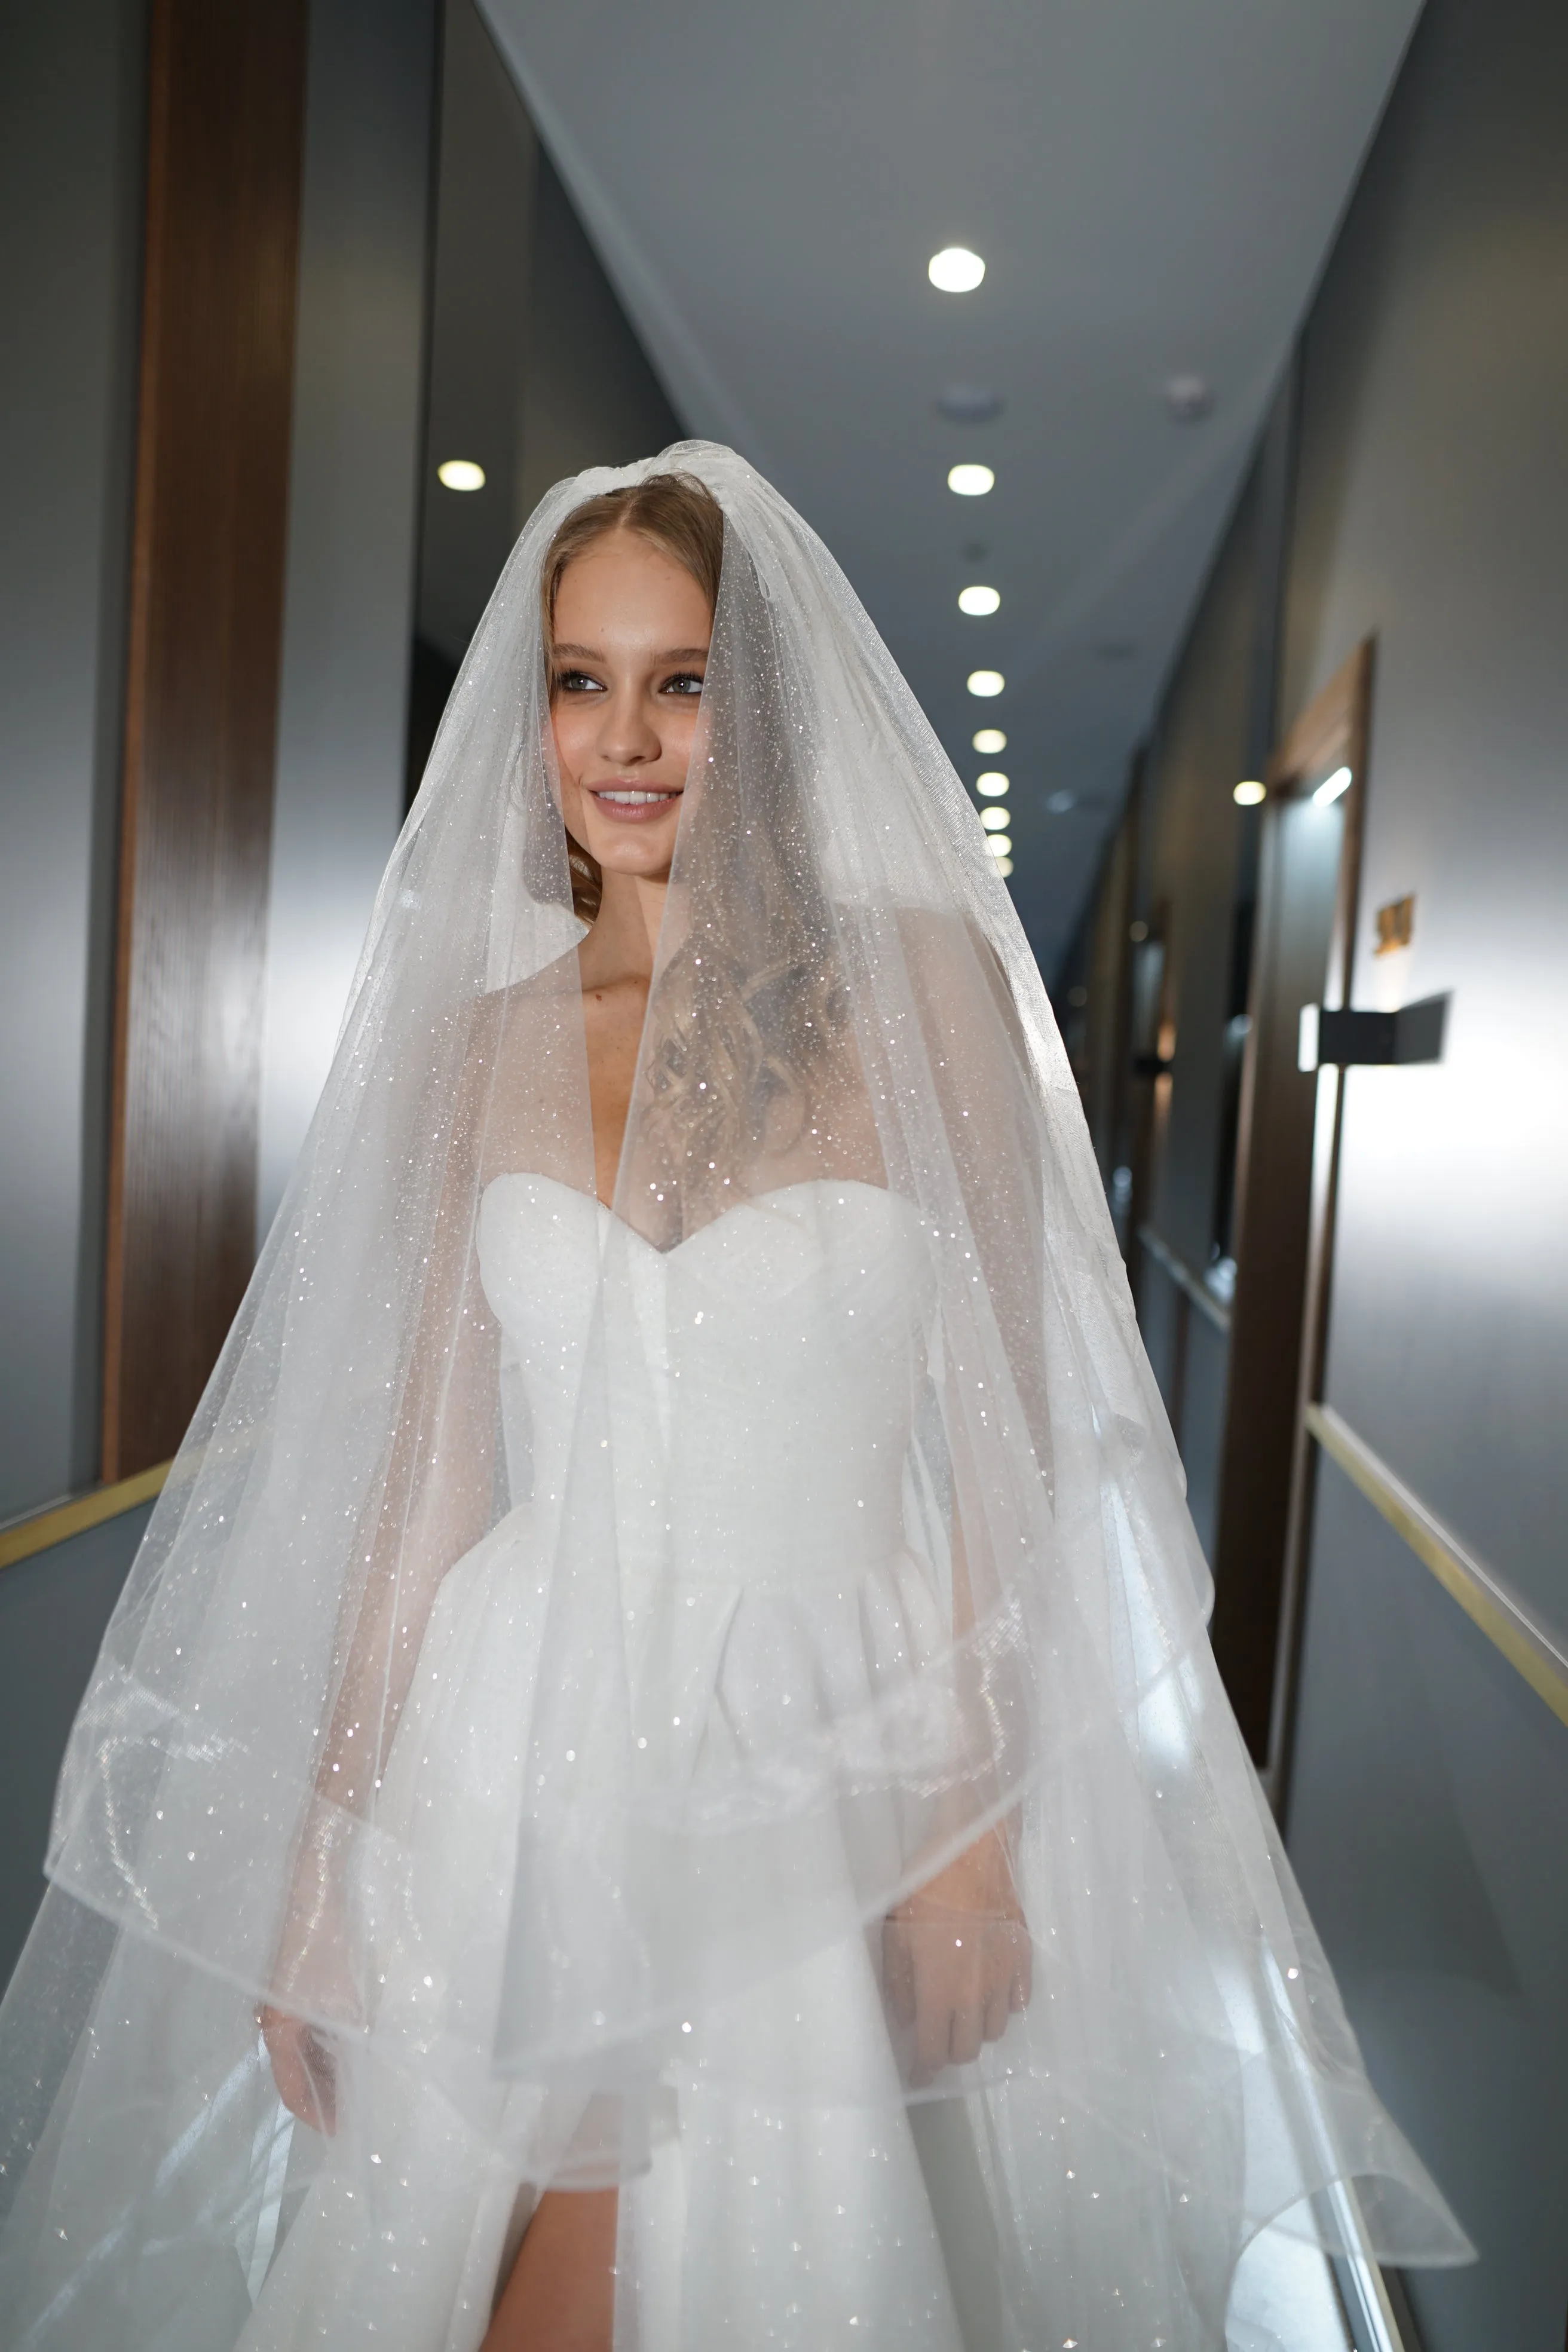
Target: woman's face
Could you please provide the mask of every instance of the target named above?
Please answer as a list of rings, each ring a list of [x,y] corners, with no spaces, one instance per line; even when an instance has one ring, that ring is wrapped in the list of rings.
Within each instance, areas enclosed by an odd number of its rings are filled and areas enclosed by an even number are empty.
[[[558,584],[550,699],[567,832],[606,870],[657,880],[668,877],[710,639],[712,618],[703,590],[683,567],[638,533],[622,530],[599,541],[569,564]]]

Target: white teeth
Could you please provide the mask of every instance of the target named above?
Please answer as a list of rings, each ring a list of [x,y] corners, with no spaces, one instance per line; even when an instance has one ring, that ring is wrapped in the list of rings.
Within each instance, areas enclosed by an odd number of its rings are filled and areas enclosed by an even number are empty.
[[[661,791],[635,790],[611,790],[600,789],[595,796],[618,805],[632,806],[664,801],[673,797],[672,793]]]

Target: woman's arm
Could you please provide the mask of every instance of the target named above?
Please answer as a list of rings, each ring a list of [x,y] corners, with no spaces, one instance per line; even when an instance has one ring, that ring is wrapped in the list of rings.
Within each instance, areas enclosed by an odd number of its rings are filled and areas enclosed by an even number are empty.
[[[355,1843],[356,1824],[372,1819],[384,1768],[413,1679],[431,1609],[445,1572],[483,1536],[492,1516],[494,1433],[499,1412],[499,1336],[479,1285],[475,1240],[484,1117],[492,1055],[480,1048],[495,1024],[481,1023],[464,1074],[422,1299],[381,1491],[368,1502],[358,1551],[365,1572],[343,1608],[335,1647],[341,1667],[272,1974],[275,2000],[258,2011],[280,2098],[298,2118],[330,2135],[335,2125],[335,2080],[330,2043],[306,2015],[360,2021],[363,1960],[343,1885],[343,1858]]]
[[[917,2074],[927,2080],[949,2063],[966,2063],[977,2057],[984,2042],[1001,2038],[1011,2014],[1026,2007],[1032,1990],[1032,1946],[1016,1888],[1011,1822],[996,1823],[895,1908],[884,1924],[884,1981],[894,2016],[913,2032]],[[954,1636],[973,1626],[973,1603],[962,1524],[955,1516],[952,1537]]]
[[[1049,1429],[1039,1325],[1043,1284],[1029,1250],[1039,1247],[1044,1225],[1027,1046],[1005,975],[989,943],[965,926],[913,917],[902,927],[908,977],[919,1015],[970,1241],[981,1264],[991,1323],[980,1340],[984,1355],[1000,1349],[1014,1411],[1013,1445],[1027,1445],[1038,1470],[1049,1474]],[[884,1977],[893,2013],[913,2032],[917,2065],[922,2076],[973,2059],[1028,2002],[1032,1988],[1032,1947],[1016,1886],[1013,1816],[983,1833],[896,1907],[884,1926]],[[994,1457],[975,1451],[996,1443],[994,1412],[971,1423],[977,1399],[950,1381],[946,1412],[954,1489],[952,1534],[952,1636],[958,1643],[1002,1601],[984,1502],[997,1482]],[[973,1561],[965,1538],[966,1512],[979,1557]]]

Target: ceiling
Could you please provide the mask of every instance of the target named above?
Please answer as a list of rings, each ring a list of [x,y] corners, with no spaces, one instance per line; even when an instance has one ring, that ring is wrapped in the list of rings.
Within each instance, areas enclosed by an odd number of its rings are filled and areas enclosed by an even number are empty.
[[[480,1],[486,16],[646,349],[690,431],[734,444],[802,509],[843,562],[966,780],[997,763],[1013,778],[1014,893],[1048,978],[1084,903],[1126,775],[1419,8],[1419,0],[754,0]],[[984,283],[969,294],[941,294],[926,279],[929,256],[956,242],[984,257]],[[992,389],[1005,404],[993,422],[949,422],[934,404],[953,384]],[[1212,387],[1207,414],[1183,422],[1163,397],[1168,380],[1186,374]],[[962,499],[945,488],[948,467],[966,458],[994,468],[991,495]],[[1002,593],[994,617],[962,616],[957,591],[977,580]],[[976,666],[1005,674],[1002,698],[981,704],[964,688]],[[1009,745],[999,764],[971,750],[979,725],[1004,727]]]

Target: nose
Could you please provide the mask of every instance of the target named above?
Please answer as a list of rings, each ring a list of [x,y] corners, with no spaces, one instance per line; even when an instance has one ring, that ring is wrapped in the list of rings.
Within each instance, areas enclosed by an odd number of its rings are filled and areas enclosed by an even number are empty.
[[[629,685],[611,691],[601,706],[602,715],[598,743],[599,752],[608,764],[616,766],[657,763],[663,747],[641,694]]]

